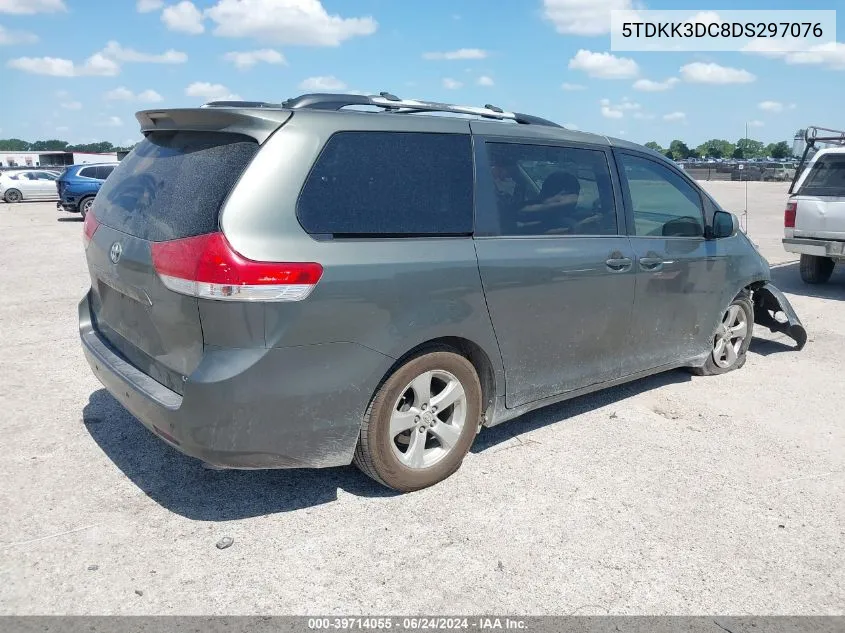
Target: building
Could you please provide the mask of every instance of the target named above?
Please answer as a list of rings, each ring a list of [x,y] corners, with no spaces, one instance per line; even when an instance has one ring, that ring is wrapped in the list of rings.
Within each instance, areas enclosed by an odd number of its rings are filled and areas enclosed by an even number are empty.
[[[118,162],[119,158],[116,152],[98,154],[63,151],[0,151],[0,167],[48,167],[81,164]]]

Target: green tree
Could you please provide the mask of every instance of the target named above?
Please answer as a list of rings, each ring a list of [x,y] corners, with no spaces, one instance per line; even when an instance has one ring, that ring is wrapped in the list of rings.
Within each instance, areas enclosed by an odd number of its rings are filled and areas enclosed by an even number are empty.
[[[765,145],[759,141],[747,138],[742,138],[737,141],[736,148],[741,150],[742,154],[741,158],[751,158],[764,157],[765,151]]]
[[[66,150],[71,151],[85,153],[108,153],[114,151],[114,146],[109,142],[102,142],[83,144],[68,146]]]
[[[703,156],[711,158],[722,158],[729,157],[733,154],[735,147],[733,144],[726,140],[720,139],[711,139],[696,147],[697,151]]]
[[[51,139],[52,140],[37,141],[31,144],[29,148],[32,151],[63,151],[67,148],[68,144],[66,141]]]
[[[670,143],[669,150],[672,154],[672,157],[676,160],[685,159],[690,157],[690,150],[688,146],[683,142],[677,139],[675,139]]]
[[[26,151],[30,149],[30,143],[20,139],[13,138],[11,139],[0,139],[0,151]]]
[[[655,141],[650,141],[645,143],[645,147],[660,153],[663,154],[667,151]]]
[[[777,159],[783,159],[789,157],[792,152],[791,146],[785,141],[781,141],[781,142],[769,144],[766,148],[767,155]]]

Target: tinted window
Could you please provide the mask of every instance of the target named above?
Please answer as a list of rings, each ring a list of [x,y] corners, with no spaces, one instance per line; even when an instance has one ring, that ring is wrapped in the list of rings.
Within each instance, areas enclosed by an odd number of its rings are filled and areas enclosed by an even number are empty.
[[[97,177],[102,180],[106,180],[113,170],[114,170],[114,166],[98,166],[97,169]]]
[[[86,167],[79,171],[78,175],[82,177],[93,178],[98,178],[97,173],[97,167]]]
[[[634,218],[635,234],[639,236],[675,236],[694,237],[703,236],[704,231],[701,200],[697,190],[682,177],[663,165],[648,159],[627,154],[621,154],[621,162],[629,189]]]
[[[152,132],[126,156],[103,185],[96,199],[93,210],[98,220],[107,225],[127,233],[152,241],[163,241],[217,231],[219,211],[226,197],[257,151],[259,145],[252,139],[242,135],[213,132]]]
[[[511,143],[487,143],[493,179],[496,190],[499,219],[499,231],[501,235],[612,235],[617,233],[616,213],[611,178],[606,155],[603,151],[553,146],[527,145]]]
[[[473,168],[469,135],[450,134],[390,132],[341,132],[332,136],[321,153],[301,192],[297,212],[301,224],[309,233],[343,235],[426,235],[471,233],[473,214]]]
[[[57,175],[52,173],[46,172],[38,172],[35,177],[39,180],[48,180],[52,181],[57,179]]]
[[[845,195],[845,155],[839,154],[829,154],[821,157],[813,166],[797,194],[821,196],[829,195],[840,196]]]

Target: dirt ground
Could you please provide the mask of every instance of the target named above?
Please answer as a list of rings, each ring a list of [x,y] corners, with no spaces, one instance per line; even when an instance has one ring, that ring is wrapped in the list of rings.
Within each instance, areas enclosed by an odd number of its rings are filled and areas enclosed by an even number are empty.
[[[787,339],[758,330],[744,369],[721,377],[699,378],[678,370],[545,409],[481,433],[460,471],[444,483],[413,495],[393,495],[350,467],[319,471],[213,472],[170,449],[140,426],[101,388],[84,361],[77,338],[76,305],[88,286],[78,218],[55,213],[55,203],[0,204],[0,425],[4,449],[0,467],[0,613],[9,614],[480,614],[841,614],[845,613],[845,443],[842,362],[845,352],[845,270],[838,270],[829,284],[811,288],[800,281],[795,260],[780,244],[786,184],[748,182],[748,232],[773,265],[773,282],[786,292],[810,334],[806,349],[796,353]],[[746,209],[746,183],[716,182],[704,185],[731,211]],[[214,545],[228,535],[235,543],[222,551]]]

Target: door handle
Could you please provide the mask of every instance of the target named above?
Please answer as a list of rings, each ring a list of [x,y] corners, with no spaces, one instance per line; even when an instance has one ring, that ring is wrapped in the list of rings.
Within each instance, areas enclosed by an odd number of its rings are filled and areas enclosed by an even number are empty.
[[[606,260],[606,264],[607,268],[613,271],[625,271],[631,268],[632,262],[631,258],[623,257],[619,257],[617,258],[610,258]]]
[[[663,259],[659,257],[644,257],[639,259],[640,267],[645,270],[656,271],[661,269],[664,263]]]

